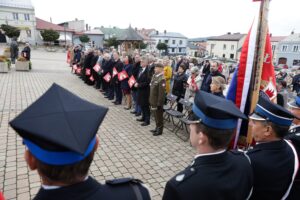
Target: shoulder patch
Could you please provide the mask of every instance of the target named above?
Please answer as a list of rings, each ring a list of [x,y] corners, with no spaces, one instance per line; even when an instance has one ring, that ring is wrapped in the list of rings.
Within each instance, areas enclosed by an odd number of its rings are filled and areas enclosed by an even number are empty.
[[[192,176],[196,174],[197,170],[193,167],[189,167],[177,175],[172,179],[173,184],[178,185],[182,183],[186,180],[187,180],[192,177]]]
[[[138,179],[128,178],[121,178],[119,179],[108,180],[107,179],[106,184],[111,185],[119,185],[129,183],[142,183],[142,181]]]

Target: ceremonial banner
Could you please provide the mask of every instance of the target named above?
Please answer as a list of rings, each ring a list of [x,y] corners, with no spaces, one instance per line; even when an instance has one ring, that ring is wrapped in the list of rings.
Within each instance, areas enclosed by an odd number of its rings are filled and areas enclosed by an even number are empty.
[[[131,89],[133,86],[136,82],[136,81],[133,75],[129,78],[128,83]]]
[[[107,73],[103,78],[106,82],[110,82],[111,78],[111,77],[110,73]]]
[[[96,72],[99,72],[101,68],[101,67],[98,62],[93,68]]]
[[[91,74],[91,70],[90,69],[86,69],[85,74],[86,76],[90,76]]]
[[[94,82],[94,77],[92,76],[90,76],[89,80],[93,82]]]
[[[119,73],[118,72],[118,77],[119,81],[123,81],[125,79],[129,77],[126,71],[124,70],[122,71]]]
[[[114,66],[113,71],[112,75],[113,74],[112,76],[115,77],[118,73],[117,69],[116,69]]]

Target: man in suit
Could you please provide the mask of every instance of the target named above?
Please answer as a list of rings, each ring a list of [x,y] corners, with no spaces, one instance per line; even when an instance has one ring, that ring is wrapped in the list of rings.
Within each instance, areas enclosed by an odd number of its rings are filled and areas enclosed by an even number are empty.
[[[246,116],[231,102],[223,98],[199,90],[196,94],[193,106],[193,111],[194,115],[189,119],[190,127],[190,141],[192,146],[196,148],[197,154],[193,162],[184,170],[167,182],[163,197],[163,200],[240,200],[246,199],[250,194],[253,180],[251,167],[248,159],[243,152],[230,152],[226,150],[230,142],[237,124],[238,118],[246,119]]]
[[[148,126],[150,123],[150,110],[149,105],[150,85],[150,81],[148,71],[148,58],[145,56],[144,55],[141,59],[141,70],[140,70],[135,84],[134,87],[137,88],[137,104],[140,105],[142,113],[142,118],[136,120],[144,123],[141,124],[141,126]]]
[[[138,78],[139,73],[141,69],[141,64],[140,55],[138,54],[136,54],[134,58],[134,63],[132,69],[132,74],[134,77],[136,81]],[[141,108],[137,101],[137,88],[133,87],[132,88],[132,97],[135,105],[134,107],[134,111],[133,111],[130,113],[135,114],[135,116],[140,116],[141,114]]]
[[[108,110],[108,108],[93,104],[82,99],[63,88],[53,83],[51,88],[47,91],[35,102],[14,119],[10,123],[11,127],[22,137],[23,143],[26,147],[25,152],[25,159],[28,165],[31,170],[37,170],[41,179],[42,185],[34,200],[96,200],[101,199],[112,200],[116,199],[131,200],[135,199],[150,200],[149,192],[141,183],[141,181],[131,178],[125,178],[106,181],[105,185],[99,183],[93,178],[88,175],[89,169],[99,145],[99,139],[96,133]]]
[[[286,199],[288,196],[299,166],[297,153],[293,145],[289,142],[283,139],[288,132],[289,128],[292,123],[294,116],[288,111],[282,107],[270,101],[267,95],[263,93],[261,93],[256,107],[254,111],[250,116],[249,126],[251,127],[253,137],[257,144],[250,150],[247,153],[251,161],[251,165],[253,169],[254,176],[253,191],[250,199],[257,200],[255,199],[274,200]]]
[[[118,79],[118,75],[115,75],[112,79],[112,85],[113,83],[116,99],[113,103],[116,105],[121,105],[122,103],[122,96],[121,83]],[[123,63],[121,61],[119,57],[119,53],[118,52],[114,52],[113,55],[114,64],[113,62],[113,68],[115,68],[118,73],[122,71],[123,67]]]
[[[298,159],[300,156],[300,94],[298,94],[293,101],[289,102],[288,105],[291,111],[296,118],[294,119],[293,123],[290,128],[289,131],[288,135],[285,138],[291,141],[292,143],[295,147],[298,155]],[[298,172],[295,178],[288,200],[295,200],[300,199],[300,173]]]

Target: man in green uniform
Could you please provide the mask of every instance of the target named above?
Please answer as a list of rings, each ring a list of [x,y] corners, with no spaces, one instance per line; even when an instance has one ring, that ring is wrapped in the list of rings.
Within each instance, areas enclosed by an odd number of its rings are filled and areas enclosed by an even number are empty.
[[[155,137],[162,134],[163,130],[163,107],[165,99],[165,89],[166,85],[165,80],[163,73],[164,67],[161,63],[157,63],[155,66],[155,70],[154,68],[155,73],[152,78],[150,86],[150,97],[149,101],[150,103],[151,109],[153,112],[156,124],[156,129],[152,130],[151,131]]]

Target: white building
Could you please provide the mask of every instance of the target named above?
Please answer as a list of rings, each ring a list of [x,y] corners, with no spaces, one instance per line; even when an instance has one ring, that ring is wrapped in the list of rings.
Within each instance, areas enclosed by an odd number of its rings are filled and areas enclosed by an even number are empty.
[[[31,2],[31,0],[1,0],[0,3],[0,24],[5,24],[17,27],[21,30],[20,35],[20,36],[17,41],[24,42],[28,42],[31,44],[35,44],[36,40],[35,38],[36,32],[36,28],[35,30],[36,25],[35,12],[34,8]],[[7,37],[7,42],[9,42]]]
[[[75,31],[76,32],[84,32],[86,29],[85,25],[85,21],[83,20],[78,20],[77,18],[73,21],[69,21],[58,24],[58,25],[63,26],[65,26],[69,29],[71,29]]]
[[[208,38],[207,43],[207,50],[209,55],[213,57],[232,59],[238,60],[240,56],[240,51],[246,37],[246,34],[234,33],[235,34],[228,33],[227,34]]]
[[[277,60],[277,64],[285,64],[289,66],[289,67],[294,66],[300,66],[300,33],[292,33],[292,34],[288,36],[284,39],[279,42],[278,47],[278,51],[276,56]]]
[[[179,33],[172,32],[168,32],[164,31],[163,33],[159,33],[157,30],[156,32],[149,35],[150,38],[154,41],[155,41],[155,46],[159,43],[166,43],[168,47],[168,53],[171,55],[186,55],[187,43],[187,37]]]
[[[276,57],[278,53],[279,47],[279,42],[286,38],[286,36],[271,36],[271,45],[273,58],[273,62],[275,62],[276,64],[277,58],[278,57]]]

